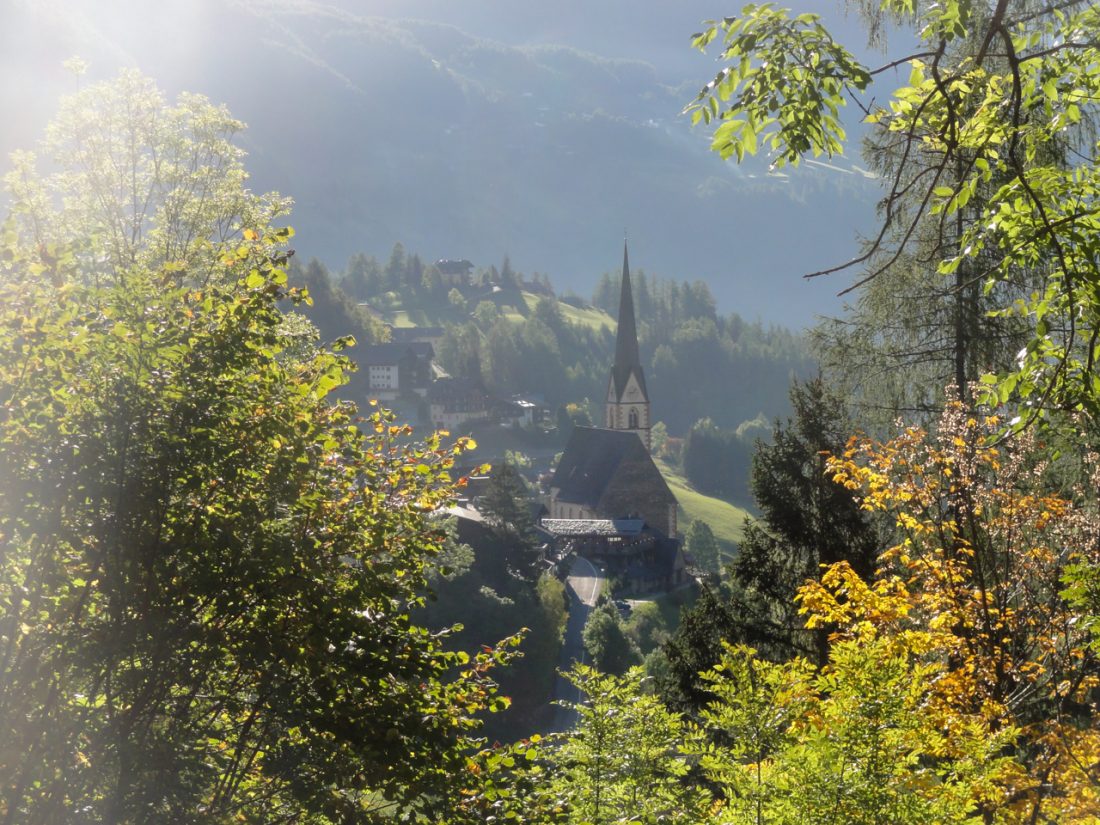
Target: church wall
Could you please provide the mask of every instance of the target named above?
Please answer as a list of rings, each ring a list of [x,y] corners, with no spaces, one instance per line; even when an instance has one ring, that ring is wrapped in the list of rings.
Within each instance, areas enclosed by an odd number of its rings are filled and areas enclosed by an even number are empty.
[[[550,518],[559,519],[590,519],[599,517],[593,510],[576,503],[559,500],[556,495],[551,498],[549,507],[550,513]]]

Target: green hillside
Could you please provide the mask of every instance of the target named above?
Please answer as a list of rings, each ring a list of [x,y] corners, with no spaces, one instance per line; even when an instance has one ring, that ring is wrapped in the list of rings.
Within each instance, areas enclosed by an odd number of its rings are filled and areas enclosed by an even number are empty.
[[[691,521],[697,519],[705,521],[727,550],[740,541],[744,522],[750,515],[746,509],[717,498],[705,495],[693,489],[687,481],[673,470],[663,460],[656,460],[657,464],[670,488],[680,504],[680,518],[681,532],[685,532]]]
[[[389,303],[389,309],[377,310],[379,315],[385,322],[397,327],[434,326],[447,322],[452,323],[460,322],[466,318],[447,311],[430,314],[421,308],[410,309],[402,304],[397,293],[390,293],[386,296]],[[592,306],[579,308],[558,300],[558,304],[562,317],[569,323],[596,330],[604,327],[614,330],[616,325],[614,319],[603,310]],[[541,296],[536,294],[524,291],[522,295],[529,311],[533,310]],[[503,312],[505,318],[517,323],[522,322],[525,317],[513,308],[506,307]]]
[[[589,306],[578,308],[565,303],[559,302],[564,318],[571,323],[596,329],[604,327],[614,330],[616,325],[614,320],[604,311],[595,307]]]
[[[557,301],[562,315],[565,320],[576,325],[597,329],[604,327],[614,330],[616,326],[615,319],[601,309],[593,306],[587,306],[582,309],[561,301]],[[541,296],[528,292],[524,292],[523,296],[530,310],[533,310]]]

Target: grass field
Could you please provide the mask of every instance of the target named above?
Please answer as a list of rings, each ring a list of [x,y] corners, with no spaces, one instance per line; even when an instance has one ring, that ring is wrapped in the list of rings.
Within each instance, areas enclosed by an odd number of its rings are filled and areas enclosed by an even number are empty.
[[[593,307],[578,308],[559,301],[559,305],[563,318],[570,323],[596,329],[604,327],[614,330],[616,326],[615,320],[604,311]],[[523,295],[529,309],[533,310],[540,296],[525,291]]]
[[[614,320],[602,310],[592,307],[579,308],[559,302],[563,317],[569,322],[597,330],[603,327],[614,330],[616,325]]]
[[[674,471],[664,461],[656,460],[657,465],[680,505],[680,532],[685,533],[692,520],[697,519],[703,520],[710,526],[718,540],[722,542],[727,553],[731,551],[733,545],[740,541],[743,523],[750,514],[745,509],[722,500],[695,491],[685,479]]]
[[[444,315],[440,317],[430,317],[423,311],[410,312],[401,307],[396,296],[391,293],[388,297],[390,310],[378,312],[379,316],[386,322],[396,327],[434,326],[457,319]],[[562,317],[570,323],[594,329],[607,328],[614,331],[616,325],[614,319],[603,311],[594,307],[579,308],[559,302]],[[503,313],[505,318],[514,323],[521,323],[525,317],[511,307],[505,307]],[[524,291],[523,296],[529,310],[533,310],[540,296]]]

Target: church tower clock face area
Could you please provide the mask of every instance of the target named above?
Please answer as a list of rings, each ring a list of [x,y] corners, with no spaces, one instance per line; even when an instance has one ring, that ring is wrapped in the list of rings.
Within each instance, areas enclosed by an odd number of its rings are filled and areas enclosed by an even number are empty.
[[[650,404],[639,354],[636,323],[629,270],[628,251],[624,242],[624,250],[621,289],[616,340],[615,359],[609,380],[605,421],[607,429],[624,430],[636,433],[648,449],[650,448]]]

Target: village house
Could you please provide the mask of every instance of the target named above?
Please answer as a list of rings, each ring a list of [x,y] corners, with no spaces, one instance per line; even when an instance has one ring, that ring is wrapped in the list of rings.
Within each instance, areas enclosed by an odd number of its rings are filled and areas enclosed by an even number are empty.
[[[449,377],[443,377],[432,382],[428,395],[431,424],[435,429],[451,431],[476,421],[484,421],[490,418],[493,404],[492,399],[479,382],[472,379]]]
[[[402,396],[416,395],[422,397],[427,395],[431,383],[434,349],[430,343],[421,342],[372,344],[366,347],[360,359],[361,368],[367,372],[367,386],[370,397],[382,401],[392,401]]]

